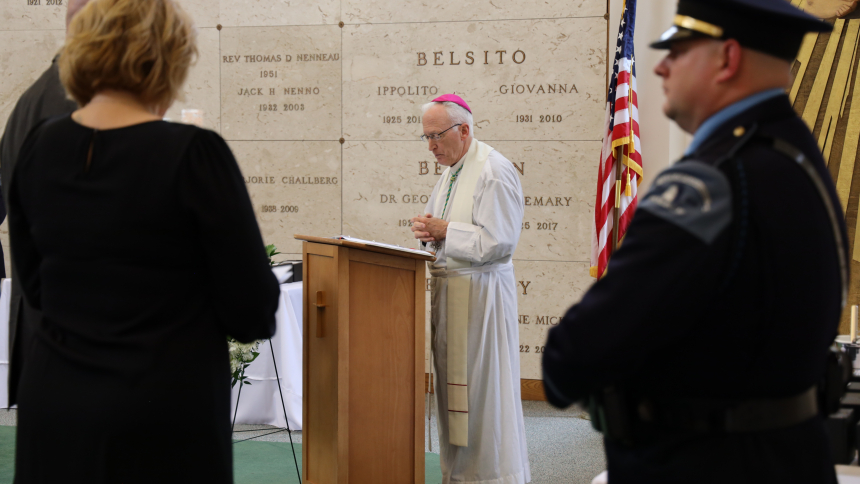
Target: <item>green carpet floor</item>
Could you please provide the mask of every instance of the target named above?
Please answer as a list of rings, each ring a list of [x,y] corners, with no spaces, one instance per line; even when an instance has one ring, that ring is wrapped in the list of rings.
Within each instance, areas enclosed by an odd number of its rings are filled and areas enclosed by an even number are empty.
[[[16,433],[16,427],[0,426],[0,484],[12,484],[14,473],[15,437]]]
[[[234,479],[236,484],[299,484],[289,443],[247,441],[234,445]],[[16,427],[0,426],[0,484],[12,484],[14,472],[14,455]],[[425,453],[425,484],[440,484],[442,479],[438,454]],[[296,457],[301,470],[301,444],[295,444]]]

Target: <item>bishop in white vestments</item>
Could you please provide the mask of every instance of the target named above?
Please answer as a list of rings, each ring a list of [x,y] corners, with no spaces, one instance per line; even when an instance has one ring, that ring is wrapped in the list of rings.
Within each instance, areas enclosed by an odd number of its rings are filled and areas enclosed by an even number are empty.
[[[470,108],[459,96],[447,94],[424,106],[423,124],[424,136],[439,164],[447,167],[436,185],[423,215],[412,218],[414,235],[436,253],[437,259],[431,265],[431,343],[435,365],[441,464],[444,483],[519,484],[531,482],[521,402],[517,293],[512,256],[518,242],[523,222],[524,201],[520,180],[512,163],[496,150],[473,137],[473,119]]]

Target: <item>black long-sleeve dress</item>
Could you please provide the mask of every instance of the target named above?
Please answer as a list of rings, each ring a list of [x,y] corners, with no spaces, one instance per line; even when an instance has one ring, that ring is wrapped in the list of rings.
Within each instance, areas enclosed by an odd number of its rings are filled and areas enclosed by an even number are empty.
[[[92,130],[65,116],[47,121],[32,132],[22,149],[10,192],[10,240],[26,300],[44,314],[27,349],[20,388],[16,464],[16,483],[47,482],[233,482],[229,416],[230,392],[226,333],[245,341],[270,337],[274,332],[279,289],[267,263],[263,243],[240,171],[225,141],[214,132],[187,125],[156,121],[111,130]]]

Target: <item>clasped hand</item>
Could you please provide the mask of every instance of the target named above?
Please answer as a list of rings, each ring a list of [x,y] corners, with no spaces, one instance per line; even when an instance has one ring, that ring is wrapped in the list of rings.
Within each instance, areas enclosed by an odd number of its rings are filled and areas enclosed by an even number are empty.
[[[424,216],[419,216],[411,218],[412,225],[411,229],[414,233],[414,237],[424,242],[434,242],[446,239],[448,222],[438,218],[433,217],[431,213]]]

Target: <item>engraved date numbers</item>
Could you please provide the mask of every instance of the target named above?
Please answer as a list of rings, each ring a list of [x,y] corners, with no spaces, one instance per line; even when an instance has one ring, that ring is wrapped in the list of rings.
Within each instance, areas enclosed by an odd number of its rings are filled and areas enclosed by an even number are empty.
[[[533,227],[538,230],[544,230],[553,231],[557,230],[558,223],[553,222],[549,221],[536,221],[533,225],[529,222],[522,222],[522,230],[528,230]]]
[[[535,354],[540,354],[545,352],[545,346],[540,346],[520,345],[520,353],[530,353],[533,349]]]
[[[538,123],[560,123],[563,119],[563,115],[538,115]],[[533,115],[515,115],[515,123],[531,123],[535,121]]]
[[[304,104],[283,104],[283,112],[292,111],[304,111],[305,107]],[[277,112],[279,109],[279,104],[259,104],[259,111]]]
[[[563,119],[561,115],[540,115],[539,118],[541,123],[557,123],[562,122],[562,118]]]
[[[404,116],[382,116],[382,120],[383,124],[403,124]],[[421,116],[405,116],[406,122],[406,124],[421,124]]]
[[[282,206],[274,205],[263,205],[261,212],[266,213],[299,213],[299,207],[291,205],[280,205]]]

